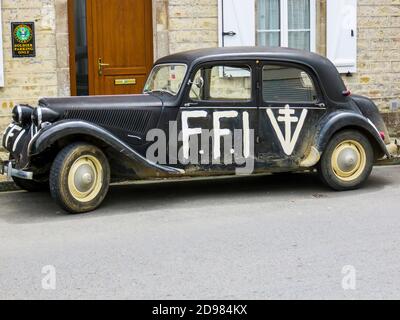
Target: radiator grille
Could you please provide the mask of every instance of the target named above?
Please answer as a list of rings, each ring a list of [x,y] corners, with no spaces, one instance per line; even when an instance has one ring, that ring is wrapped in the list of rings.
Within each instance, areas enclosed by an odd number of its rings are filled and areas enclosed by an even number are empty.
[[[81,120],[91,122],[105,127],[118,129],[136,133],[144,133],[152,116],[152,111],[138,110],[112,110],[110,107],[110,110],[93,110],[77,109],[67,110],[64,115],[64,119]]]

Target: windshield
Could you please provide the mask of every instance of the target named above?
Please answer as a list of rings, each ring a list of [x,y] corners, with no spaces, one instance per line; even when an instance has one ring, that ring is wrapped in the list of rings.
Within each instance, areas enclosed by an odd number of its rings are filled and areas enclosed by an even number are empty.
[[[182,86],[183,81],[186,74],[187,66],[185,65],[170,64],[168,65],[159,65],[154,67],[148,79],[144,89],[144,93],[155,92],[165,92],[175,96],[179,91]]]

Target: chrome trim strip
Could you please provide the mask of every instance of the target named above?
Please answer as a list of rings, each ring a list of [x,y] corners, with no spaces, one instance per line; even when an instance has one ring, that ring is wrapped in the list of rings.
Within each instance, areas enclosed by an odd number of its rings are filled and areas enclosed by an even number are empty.
[[[138,140],[142,140],[142,138],[138,136],[132,135],[128,135],[129,138],[133,138]]]
[[[36,133],[31,140],[28,145],[27,152],[28,156],[31,156],[32,148],[32,146],[36,139],[39,135],[41,132],[41,130],[35,129],[37,130]]]
[[[273,110],[282,109],[282,107],[242,107],[238,106],[228,107],[222,107],[196,106],[185,106],[180,108],[180,109],[184,110],[188,110],[207,109],[205,110],[212,109],[217,109],[215,110],[221,109],[226,110],[224,109],[231,110],[239,109],[244,110],[258,110],[256,109],[265,110],[271,109]],[[291,107],[291,109],[297,110],[301,110],[305,109],[310,110],[325,110],[328,108],[314,107]]]
[[[225,110],[233,110],[237,109],[248,110],[256,110],[259,108],[255,107],[242,107],[238,106],[228,107],[217,107],[199,106],[190,106],[186,107],[182,107],[179,109],[186,110],[194,110],[203,109],[210,110],[208,109]]]
[[[38,121],[38,127],[40,128],[42,124],[42,120],[43,116],[42,114],[42,110],[40,106],[37,107]]]
[[[290,109],[299,110],[307,109],[308,110],[327,110],[327,108],[317,107],[290,107]],[[274,110],[281,109],[284,107],[260,107],[261,110],[267,110],[269,109]]]
[[[368,118],[366,118],[369,123],[375,130],[378,134],[378,135],[382,134],[380,132],[374,123]]]
[[[19,117],[18,119],[18,123],[21,123],[22,117],[22,109],[20,105],[17,106],[18,117]]]
[[[25,128],[24,130],[22,130],[16,139],[13,146],[12,151],[12,152],[16,152],[15,151],[17,147],[19,142],[24,134],[25,134],[26,130]]]

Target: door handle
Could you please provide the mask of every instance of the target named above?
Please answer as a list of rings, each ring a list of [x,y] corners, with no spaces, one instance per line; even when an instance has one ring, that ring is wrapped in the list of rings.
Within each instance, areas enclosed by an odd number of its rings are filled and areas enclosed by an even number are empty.
[[[227,31],[229,32],[223,32],[223,36],[231,36],[232,37],[236,35],[236,32],[232,31]]]
[[[111,64],[107,64],[102,62],[102,58],[99,58],[98,61],[98,75],[101,76],[103,75],[103,67],[109,66]]]
[[[200,105],[197,103],[185,103],[184,106],[186,108],[194,107]]]
[[[321,102],[322,103],[318,103],[317,102],[316,107],[322,108],[325,108],[326,107],[325,103]]]

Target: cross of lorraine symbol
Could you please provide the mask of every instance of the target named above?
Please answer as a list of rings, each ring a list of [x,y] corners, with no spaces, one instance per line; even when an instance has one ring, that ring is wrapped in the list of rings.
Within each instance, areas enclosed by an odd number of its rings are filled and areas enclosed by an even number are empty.
[[[301,131],[303,127],[308,113],[308,109],[303,109],[301,114],[300,119],[295,116],[296,110],[290,108],[290,105],[286,105],[284,109],[279,109],[279,116],[277,120],[272,109],[267,109],[267,115],[269,116],[270,120],[279,140],[286,155],[291,156],[297,144]],[[283,134],[278,122],[285,123],[285,131]],[[292,124],[297,122],[297,125],[293,135],[292,134]]]

